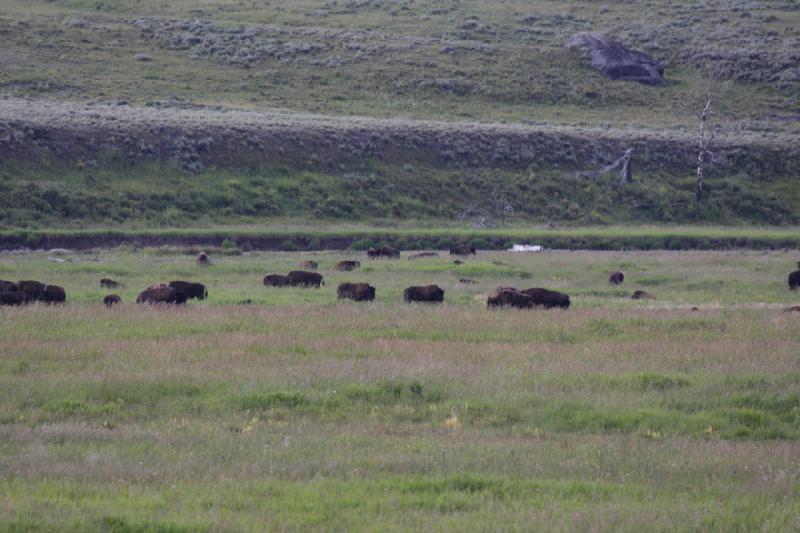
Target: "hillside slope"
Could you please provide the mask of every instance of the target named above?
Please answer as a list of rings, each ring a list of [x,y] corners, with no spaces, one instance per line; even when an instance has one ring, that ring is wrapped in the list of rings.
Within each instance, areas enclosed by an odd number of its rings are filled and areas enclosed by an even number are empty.
[[[688,7],[665,2],[628,2],[599,6],[594,2],[363,1],[234,2],[226,0],[159,2],[6,0],[0,19],[0,65],[0,223],[6,227],[120,223],[154,225],[238,223],[285,217],[350,220],[391,219],[453,219],[468,210],[492,212],[489,197],[507,199],[517,220],[588,223],[633,222],[797,223],[800,219],[800,54],[800,9],[792,2],[721,1]],[[665,64],[667,84],[655,87],[606,80],[563,42],[577,31],[597,31],[649,52]],[[703,203],[693,204],[697,116],[709,87],[715,92],[713,158]],[[615,173],[596,173],[629,148],[633,148],[633,182],[620,188]]]

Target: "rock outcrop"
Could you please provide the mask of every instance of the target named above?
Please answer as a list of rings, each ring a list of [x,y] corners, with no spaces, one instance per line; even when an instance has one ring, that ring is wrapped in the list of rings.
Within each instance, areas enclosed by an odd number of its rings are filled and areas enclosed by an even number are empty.
[[[664,83],[664,68],[662,64],[643,52],[628,49],[621,43],[594,33],[581,32],[568,39],[565,45],[569,48],[578,48],[590,57],[592,66],[598,70],[609,79],[616,80],[635,81],[650,85],[659,85]]]

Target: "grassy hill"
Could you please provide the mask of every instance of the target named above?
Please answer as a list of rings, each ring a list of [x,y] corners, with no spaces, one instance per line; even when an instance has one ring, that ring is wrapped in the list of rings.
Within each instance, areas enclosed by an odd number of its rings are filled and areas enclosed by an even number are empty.
[[[0,18],[0,95],[0,225],[19,228],[115,224],[155,226],[239,224],[284,218],[348,221],[399,220],[453,221],[468,208],[487,211],[490,194],[510,200],[516,220],[584,224],[633,223],[797,224],[800,220],[800,103],[799,10],[794,2],[721,1],[694,6],[663,2],[597,2],[365,1],[234,2],[229,0],[181,1],[47,1],[5,0]],[[563,41],[579,30],[604,33],[653,55],[665,64],[667,84],[656,87],[605,79]],[[714,162],[707,179],[707,195],[700,205],[693,204],[696,118],[708,86],[715,87]],[[633,146],[633,182],[620,188],[615,173],[594,174]],[[712,85],[708,71],[720,75]]]

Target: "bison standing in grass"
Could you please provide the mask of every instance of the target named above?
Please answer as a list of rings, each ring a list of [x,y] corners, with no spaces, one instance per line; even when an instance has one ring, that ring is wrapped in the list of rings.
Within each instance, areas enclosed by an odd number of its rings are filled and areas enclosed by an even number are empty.
[[[48,304],[59,303],[66,303],[66,292],[64,288],[56,285],[46,285],[44,291],[43,297],[43,301]]]
[[[618,285],[623,283],[624,281],[624,275],[621,271],[618,271],[611,273],[609,277],[609,283],[614,285]]]
[[[184,281],[170,281],[169,286],[181,292],[185,293],[188,299],[194,298],[198,300],[203,300],[208,297],[208,291],[204,284]]]
[[[444,301],[444,290],[437,285],[429,285],[425,286],[412,286],[405,289],[403,294],[405,302],[431,302],[438,303]]]
[[[568,309],[571,303],[570,298],[567,294],[542,288],[530,288],[519,291],[512,287],[501,287],[494,298],[490,298],[486,304],[490,306],[508,306],[524,308],[533,307],[542,307],[546,309],[551,309],[555,308]]]
[[[22,305],[26,303],[26,295],[19,291],[6,291],[4,292],[0,292],[0,305],[7,306],[18,306]]]
[[[788,279],[789,290],[794,290],[800,287],[800,269],[789,274]]]
[[[103,304],[108,307],[111,307],[117,304],[123,303],[120,296],[116,294],[109,294],[103,298]]]
[[[400,251],[391,246],[387,245],[379,248],[372,248],[372,247],[367,250],[367,254],[370,259],[377,259],[382,257],[389,258],[396,258],[400,257]]]
[[[292,271],[287,275],[290,285],[294,286],[319,288],[321,284],[324,285],[323,276],[315,272],[299,271]]]
[[[350,299],[356,301],[373,301],[375,297],[375,287],[372,286],[366,283],[341,283],[337,289],[337,299]]]
[[[0,293],[7,292],[15,292],[17,291],[17,287],[15,283],[10,281],[0,280]]]
[[[17,282],[16,287],[18,291],[24,293],[26,297],[26,302],[44,301],[44,294],[46,285],[38,281],[25,280]]]
[[[263,279],[263,283],[265,286],[278,287],[290,286],[290,281],[288,276],[279,274],[267,274]]]
[[[151,304],[156,303],[174,304],[179,305],[185,304],[187,300],[187,296],[186,294],[171,287],[165,287],[149,288],[142,291],[137,297],[136,304],[147,303]]]
[[[462,243],[451,249],[449,253],[452,255],[458,255],[462,256],[475,255],[476,253],[476,248],[468,243]]]

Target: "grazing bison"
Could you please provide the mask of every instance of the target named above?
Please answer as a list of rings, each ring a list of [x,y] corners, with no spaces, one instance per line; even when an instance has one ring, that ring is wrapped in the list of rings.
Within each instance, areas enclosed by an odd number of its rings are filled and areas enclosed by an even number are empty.
[[[372,247],[367,250],[367,254],[370,259],[375,259],[383,257],[390,258],[396,258],[400,257],[400,251],[388,245],[378,248],[372,248]]]
[[[25,293],[18,291],[7,291],[5,292],[0,292],[0,305],[11,306],[18,306],[26,303],[27,299]]]
[[[527,309],[532,308],[534,303],[533,298],[529,295],[513,289],[505,289],[500,291],[493,297],[489,297],[487,300],[487,307],[513,307]]]
[[[174,304],[178,305],[185,304],[187,300],[187,296],[186,294],[171,287],[160,287],[158,288],[148,288],[143,291],[137,296],[136,303],[150,303],[148,304],[159,303]]]
[[[185,293],[188,299],[196,298],[198,300],[203,300],[208,297],[208,291],[204,284],[184,281],[170,281],[169,286],[181,292]]]
[[[301,268],[303,268],[309,270],[317,270],[319,266],[317,261],[313,261],[309,260],[308,261],[304,261],[300,264]]]
[[[278,274],[267,274],[263,279],[263,283],[265,286],[280,287],[289,286],[290,282],[289,277],[284,275]]]
[[[787,312],[796,312],[800,313],[800,305],[794,305],[796,306],[791,306],[785,309],[784,311]]]
[[[120,295],[115,294],[109,294],[103,298],[103,304],[107,306],[107,307],[111,307],[117,304],[121,304],[122,302]]]
[[[366,283],[341,283],[337,289],[337,299],[350,299],[356,301],[373,301],[375,297],[375,287],[372,286]]]
[[[19,281],[16,285],[17,290],[25,294],[26,298],[26,302],[44,301],[44,293],[46,285],[37,281],[25,280],[23,281]]]
[[[406,288],[403,293],[405,302],[444,302],[444,289],[443,289],[436,285],[428,285],[426,286],[414,286]]]
[[[547,309],[557,308],[568,309],[571,303],[570,298],[567,294],[542,288],[531,288],[520,291],[520,292],[529,296],[532,298],[532,303],[534,307],[543,307]]]
[[[66,292],[64,288],[56,285],[46,285],[44,291],[43,301],[48,304],[55,303],[66,303]]]
[[[208,254],[205,252],[200,252],[196,257],[196,262],[198,266],[207,266],[211,264],[210,261]]]
[[[609,283],[611,284],[618,285],[623,283],[624,281],[624,275],[623,273],[619,271],[615,271],[610,274],[609,279]]]
[[[412,255],[407,258],[411,260],[422,258],[433,257],[437,257],[439,256],[437,252],[421,252]]]
[[[320,288],[320,285],[324,285],[323,276],[320,274],[314,272],[298,271],[291,271],[288,275],[289,282],[291,286],[312,287]]]
[[[793,272],[789,274],[788,278],[788,282],[790,290],[794,290],[800,287],[800,270]]]
[[[17,288],[15,283],[10,281],[0,280],[0,292],[16,292]]]
[[[636,300],[643,299],[655,299],[657,298],[653,295],[645,291],[640,290],[636,290],[633,294],[631,298]]]
[[[459,255],[463,256],[472,255],[476,254],[476,250],[475,247],[467,243],[462,243],[449,250],[450,255]]]
[[[360,267],[361,265],[359,261],[355,260],[343,260],[335,265],[335,269],[341,271],[350,271]]]
[[[123,287],[123,284],[114,280],[108,278],[104,278],[100,280],[100,287],[102,288],[106,288],[113,289]]]

